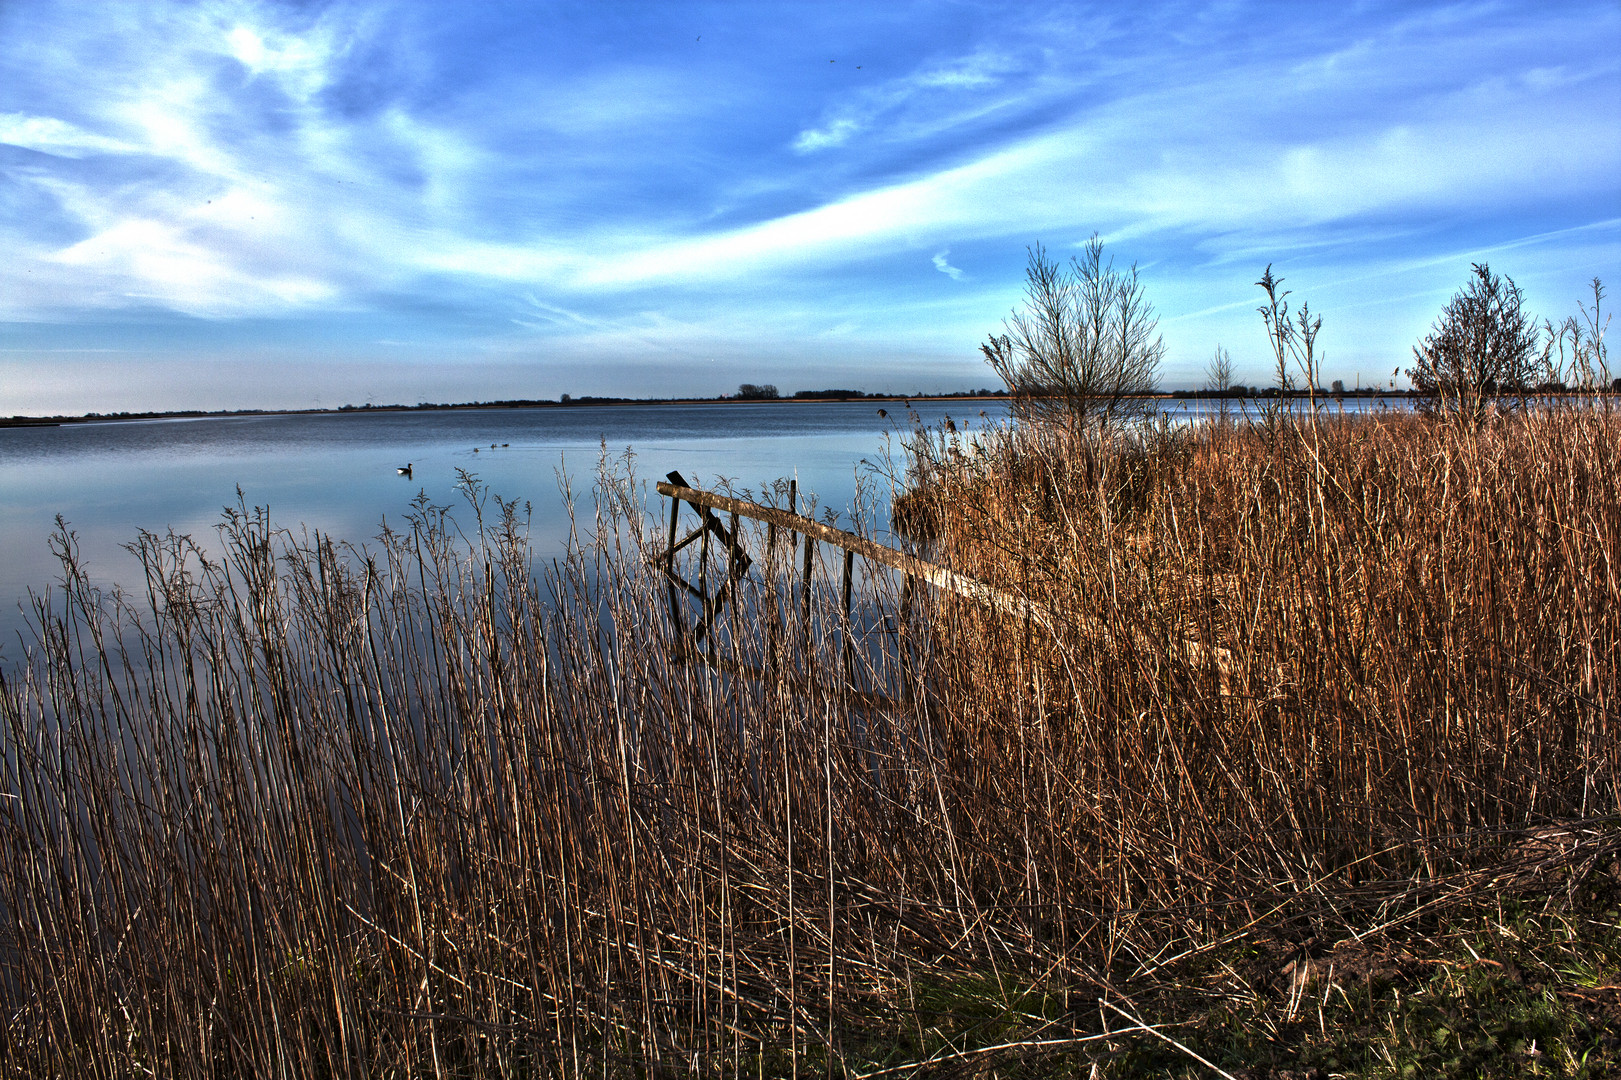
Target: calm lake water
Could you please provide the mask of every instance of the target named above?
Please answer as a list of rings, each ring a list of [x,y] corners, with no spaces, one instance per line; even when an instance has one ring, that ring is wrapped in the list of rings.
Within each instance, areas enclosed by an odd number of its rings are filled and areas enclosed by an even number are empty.
[[[847,520],[860,476],[871,478],[880,497],[889,486],[874,469],[907,428],[906,407],[893,401],[840,403],[713,404],[250,416],[76,424],[53,428],[0,428],[0,659],[19,657],[25,597],[48,586],[60,571],[46,544],[59,513],[77,534],[84,562],[99,585],[139,583],[139,562],[123,548],[139,531],[185,533],[217,552],[214,529],[240,489],[249,507],[268,506],[275,524],[294,529],[301,525],[357,543],[372,539],[384,521],[399,527],[419,492],[438,505],[463,505],[457,489],[458,469],[474,474],[496,495],[533,504],[533,546],[540,557],[560,552],[568,526],[558,476],[565,469],[586,514],[598,455],[634,452],[638,477],[649,484],[675,469],[698,486],[713,486],[723,478],[758,493],[777,479],[798,476],[800,487]],[[917,402],[917,419],[936,427],[949,414],[963,427],[1006,417],[1002,402]],[[1166,402],[1173,420],[1195,419],[1208,403]],[[1362,399],[1345,403],[1349,412],[1380,405]],[[407,461],[414,467],[410,478],[395,473]]]
[[[30,589],[40,591],[60,573],[46,543],[59,513],[77,534],[85,562],[98,584],[138,584],[139,562],[121,547],[141,531],[187,533],[217,552],[214,529],[240,486],[248,506],[269,506],[274,524],[295,528],[301,524],[358,543],[376,536],[383,521],[398,527],[419,492],[437,504],[464,505],[457,489],[458,469],[474,474],[496,495],[532,503],[534,550],[545,557],[560,551],[568,528],[558,477],[566,469],[586,516],[598,455],[634,451],[638,478],[650,483],[674,469],[702,487],[724,478],[756,491],[797,473],[801,489],[847,518],[860,476],[873,477],[889,441],[897,458],[907,409],[895,401],[842,403],[657,405],[224,417],[73,424],[56,428],[0,428],[0,658],[20,657],[21,606]],[[918,402],[915,411],[923,422],[938,425],[946,415],[976,424],[1006,415],[1000,402]],[[395,472],[407,461],[414,467],[410,479]]]

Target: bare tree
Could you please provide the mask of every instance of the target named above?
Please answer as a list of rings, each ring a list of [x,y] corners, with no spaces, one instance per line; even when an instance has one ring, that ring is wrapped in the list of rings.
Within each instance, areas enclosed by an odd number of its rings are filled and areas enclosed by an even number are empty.
[[[1217,343],[1214,353],[1205,370],[1206,379],[1204,388],[1209,391],[1224,395],[1232,388],[1234,368],[1230,353],[1221,345]]]
[[[1538,362],[1539,329],[1523,309],[1523,294],[1510,278],[1494,275],[1486,263],[1473,264],[1474,279],[1451,299],[1427,337],[1414,350],[1415,365],[1406,372],[1416,390],[1426,396],[1425,411],[1476,425],[1484,420],[1500,391],[1524,391],[1533,382]]]
[[[1218,396],[1218,412],[1220,421],[1224,422],[1228,419],[1229,407],[1228,398],[1231,392],[1234,368],[1230,354],[1222,345],[1217,344],[1212,357],[1205,369],[1206,378],[1204,388]]]
[[[1147,410],[1142,396],[1153,393],[1165,347],[1134,263],[1126,272],[1103,260],[1103,241],[1094,233],[1083,253],[1065,266],[1049,259],[1040,243],[1029,249],[1024,304],[1003,321],[1005,333],[991,336],[981,348],[987,362],[1007,384],[1016,414],[1022,419],[1048,421],[1081,428],[1110,426]]]

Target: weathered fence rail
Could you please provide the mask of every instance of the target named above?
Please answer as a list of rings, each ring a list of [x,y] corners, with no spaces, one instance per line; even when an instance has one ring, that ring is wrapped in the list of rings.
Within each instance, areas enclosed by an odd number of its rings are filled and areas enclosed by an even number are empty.
[[[808,627],[815,543],[825,543],[844,551],[841,597],[848,630],[854,557],[861,557],[904,574],[902,608],[918,581],[1028,620],[1054,634],[1057,628],[1052,612],[1040,604],[859,535],[821,523],[797,513],[691,487],[678,471],[656,485],[659,495],[672,499],[667,546],[660,567],[670,580],[671,622],[681,628],[677,588],[682,588],[699,599],[704,613],[694,631],[694,640],[701,643],[724,604],[753,563],[740,538],[738,520],[745,517],[768,524],[767,551],[773,547],[778,529],[790,533],[790,551],[801,535],[804,539],[801,587],[802,624]],[[1175,643],[1190,661],[1214,667],[1223,696],[1231,692],[1232,657],[1227,649],[1208,645],[1190,637]],[[707,545],[714,536],[728,549],[727,578],[711,597],[702,577],[708,564]],[[706,545],[700,561],[700,582],[696,586],[680,577],[675,568],[675,555],[695,541]],[[688,504],[702,517],[700,527],[678,540],[681,505]],[[1109,628],[1097,619],[1082,619],[1078,625],[1086,632],[1108,637]],[[849,672],[851,644],[847,633],[844,649],[844,667]],[[722,524],[715,511],[729,514],[729,524]],[[797,494],[791,485],[789,502],[793,506]],[[1072,629],[1078,617],[1071,615]]]
[[[1008,594],[972,578],[850,532],[829,526],[796,513],[690,487],[679,472],[670,472],[668,482],[657,483],[658,494],[672,499],[669,549],[665,553],[665,566],[672,574],[674,555],[703,534],[718,534],[733,548],[735,566],[740,555],[745,572],[749,561],[736,536],[735,519],[741,517],[762,521],[774,528],[834,546],[938,588],[977,601],[1014,615],[1030,616],[1045,624],[1047,613],[1023,597]],[[678,542],[675,538],[681,502],[701,510],[721,510],[733,516],[735,522],[729,530],[708,514],[699,529]],[[842,593],[847,598],[850,592],[851,560],[847,557]]]

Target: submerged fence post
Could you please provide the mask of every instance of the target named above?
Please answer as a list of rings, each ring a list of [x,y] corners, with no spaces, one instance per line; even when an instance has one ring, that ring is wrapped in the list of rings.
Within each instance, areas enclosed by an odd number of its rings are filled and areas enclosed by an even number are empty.
[[[813,563],[816,542],[809,534],[804,537],[803,562],[803,575],[801,589],[801,636],[805,648],[809,649]]]
[[[674,577],[675,551],[681,500],[672,494],[665,565],[668,581],[668,598],[670,617],[674,632],[679,636],[684,632],[684,620],[680,617],[679,598]]]
[[[785,628],[788,606],[779,600],[783,595],[778,586],[778,573],[780,566],[776,556],[777,522],[769,521],[767,529],[766,555],[767,573],[774,602],[767,624],[768,639],[767,670],[774,677],[784,645],[782,632]],[[789,480],[787,511],[791,515],[795,514],[797,506],[797,477]],[[788,532],[789,542],[788,565],[790,582],[794,556],[797,546],[797,532],[789,528]]]
[[[792,515],[797,515],[797,477],[790,478],[789,487],[788,512]],[[798,532],[790,530],[790,558],[797,546]]]
[[[732,611],[732,649],[734,658],[740,656],[740,643],[737,632],[740,622],[738,591],[737,585],[747,570],[747,562],[739,532],[740,516],[735,510],[730,514],[729,523],[728,554],[726,586],[728,593],[727,599]]]
[[[852,549],[845,549],[843,564],[842,598],[844,639],[842,653],[842,662],[844,678],[847,685],[852,684],[853,666],[853,628],[851,614],[853,567],[855,553]]]

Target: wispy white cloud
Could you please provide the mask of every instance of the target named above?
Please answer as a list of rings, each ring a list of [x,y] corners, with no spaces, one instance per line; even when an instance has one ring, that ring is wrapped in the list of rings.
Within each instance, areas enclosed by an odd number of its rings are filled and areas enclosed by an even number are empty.
[[[286,272],[270,272],[233,265],[218,248],[187,237],[184,231],[161,221],[127,219],[53,255],[51,259],[63,266],[93,272],[109,299],[154,302],[180,312],[202,315],[249,314],[271,307],[298,306],[328,300],[336,293],[331,285],[319,279]]]
[[[979,90],[998,85],[1006,75],[1018,68],[1017,64],[1005,55],[993,52],[982,52],[921,70],[890,90],[897,97],[910,96],[910,88]]]
[[[125,140],[91,132],[70,122],[47,116],[32,116],[22,113],[0,113],[0,142],[10,145],[67,158],[81,158],[91,154],[126,154],[137,151],[136,145]]]
[[[229,55],[241,63],[253,77],[271,75],[298,100],[307,100],[329,83],[329,69],[335,47],[329,28],[319,26],[300,34],[290,34],[239,23],[225,33],[225,48]]]
[[[803,130],[796,138],[793,145],[794,150],[799,153],[810,153],[842,145],[864,128],[863,124],[852,117],[842,116],[830,122],[823,127]]]
[[[1004,106],[1009,99],[1032,94],[1028,81],[996,94],[1004,83],[1026,71],[1026,65],[1003,53],[988,50],[942,62],[931,62],[905,74],[840,96],[827,110],[820,125],[801,130],[792,144],[797,153],[808,154],[844,145],[863,133],[877,132],[887,139],[914,139],[961,127]]]
[[[956,266],[951,265],[948,261],[950,250],[946,249],[932,256],[932,262],[936,270],[956,281],[964,280],[964,272]]]

